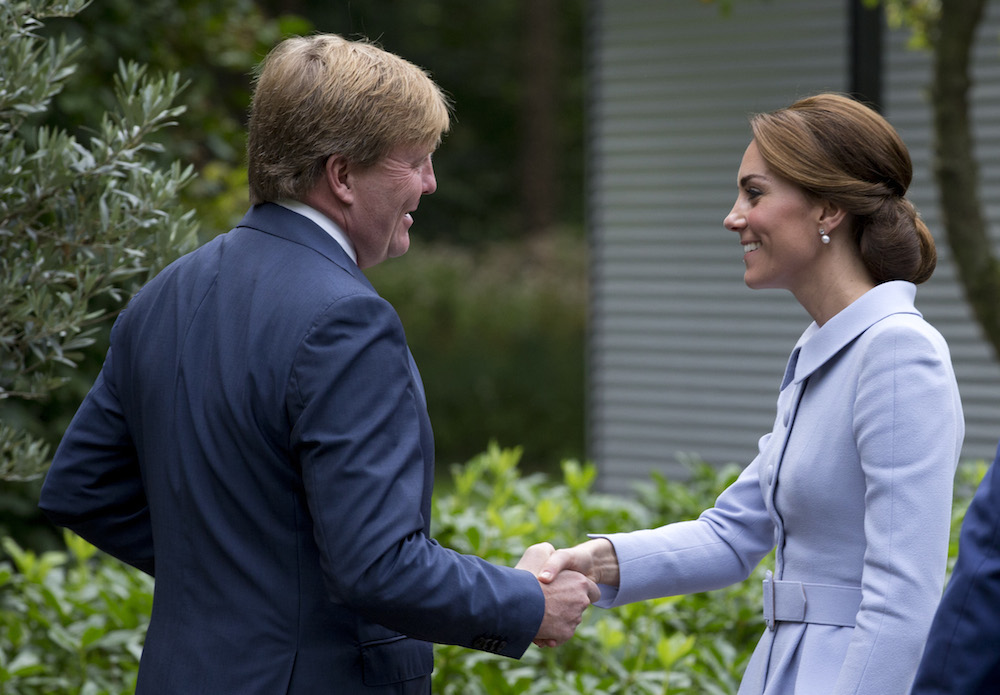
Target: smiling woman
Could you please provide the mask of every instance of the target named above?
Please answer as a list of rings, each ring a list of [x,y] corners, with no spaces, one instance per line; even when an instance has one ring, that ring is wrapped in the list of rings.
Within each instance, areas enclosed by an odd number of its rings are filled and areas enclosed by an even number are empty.
[[[952,483],[964,434],[964,419],[947,344],[914,307],[915,285],[931,274],[936,259],[930,234],[904,196],[912,175],[909,156],[894,129],[875,111],[842,95],[822,94],[752,119],[754,138],[746,150],[737,177],[739,192],[724,226],[738,234],[744,253],[746,282],[750,287],[788,289],[814,319],[794,346],[781,384],[773,430],[760,439],[758,456],[699,518],[653,529],[607,535],[555,553],[543,571],[543,579],[569,567],[605,585],[600,606],[610,607],[651,598],[716,589],[745,579],[769,552],[775,551],[775,567],[764,582],[764,631],[744,675],[739,695],[902,695],[909,690],[944,580],[949,535]]]
[[[913,174],[908,152],[895,130],[878,114],[856,101],[835,95],[820,95],[800,101],[786,110],[756,116],[751,123],[755,136],[745,153],[738,177],[740,194],[725,222],[726,228],[738,233],[745,252],[747,286],[788,289],[820,325],[879,283],[895,279],[921,283],[932,274],[937,259],[932,236],[904,195]]]
[[[836,234],[845,220],[845,211],[809,194],[801,188],[774,173],[762,157],[755,141],[746,150],[739,172],[739,195],[733,209],[725,219],[725,226],[738,234],[744,251],[745,283],[753,289],[774,288],[789,290],[820,325],[874,286],[847,234]],[[820,230],[819,235],[808,233],[811,229]]]

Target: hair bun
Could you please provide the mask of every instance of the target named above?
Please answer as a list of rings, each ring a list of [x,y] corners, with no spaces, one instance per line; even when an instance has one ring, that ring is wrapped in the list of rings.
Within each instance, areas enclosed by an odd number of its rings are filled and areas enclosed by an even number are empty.
[[[857,231],[862,259],[876,283],[894,280],[904,280],[918,284],[928,280],[936,266],[936,248],[932,235],[908,198],[892,195],[883,198],[880,208],[865,219]]]

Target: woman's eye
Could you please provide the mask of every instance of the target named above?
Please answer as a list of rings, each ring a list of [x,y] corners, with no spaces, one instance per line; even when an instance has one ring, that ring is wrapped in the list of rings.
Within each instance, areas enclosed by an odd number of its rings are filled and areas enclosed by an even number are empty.
[[[760,197],[762,193],[759,189],[753,188],[747,188],[746,191],[746,195],[749,200],[753,201]]]

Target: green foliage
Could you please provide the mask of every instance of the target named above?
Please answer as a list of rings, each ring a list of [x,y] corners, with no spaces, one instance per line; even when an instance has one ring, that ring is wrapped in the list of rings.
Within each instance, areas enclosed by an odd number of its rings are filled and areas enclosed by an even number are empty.
[[[573,640],[555,650],[530,649],[519,661],[450,646],[436,646],[435,692],[453,695],[598,692],[611,694],[678,693],[734,693],[749,655],[762,630],[760,576],[740,585],[711,593],[661,599],[609,610],[593,609],[588,611]],[[527,546],[544,539],[559,548],[582,542],[588,533],[626,531],[694,517],[710,504],[732,478],[733,470],[718,471],[703,463],[691,463],[692,481],[668,481],[661,477],[641,489],[638,501],[593,492],[597,469],[570,459],[562,462],[562,482],[554,484],[541,474],[522,475],[519,470],[520,449],[502,449],[494,444],[463,466],[453,466],[451,491],[435,498],[433,534],[443,545],[502,564],[513,565]],[[659,500],[653,508],[639,500]],[[661,518],[664,510],[670,510],[671,518]]]
[[[66,533],[67,552],[46,552],[39,555],[21,548],[9,538],[3,541],[3,549],[9,561],[0,563],[0,694],[47,695],[54,693],[79,693],[83,695],[123,695],[134,692],[139,658],[152,604],[152,578],[104,556],[95,557],[96,550],[80,538]]]
[[[186,86],[183,97],[188,110],[173,129],[157,134],[166,159],[189,162],[200,175],[182,193],[183,204],[197,209],[203,241],[231,228],[247,209],[244,160],[246,119],[253,68],[272,46],[289,34],[309,34],[313,28],[309,22],[292,14],[269,17],[255,0],[148,0],[140,4],[127,0],[100,0],[74,16],[50,22],[47,34],[63,34],[86,43],[88,50],[79,56],[73,85],[58,96],[53,105],[53,120],[71,132],[86,128],[100,110],[112,108],[114,101],[107,78],[121,59],[148,65],[151,70],[178,73]]]
[[[497,242],[475,249],[441,245],[421,246],[418,234],[408,255],[366,271],[379,292],[397,309],[406,331],[407,339],[427,387],[428,406],[434,429],[438,461],[446,464],[463,461],[481,451],[490,439],[523,443],[526,469],[537,470],[565,458],[584,455],[584,360],[586,317],[586,250],[584,241],[569,233],[522,242]]]
[[[957,559],[961,526],[973,497],[989,467],[988,463],[982,459],[977,461],[971,461],[959,466],[955,479],[954,496],[952,511],[952,520],[948,561],[948,572],[951,572]]]
[[[155,165],[154,157],[162,148],[150,139],[153,134],[175,123],[184,108],[172,105],[181,88],[177,75],[152,78],[136,63],[119,63],[113,82],[118,109],[102,115],[85,143],[61,128],[45,125],[44,118],[53,100],[74,73],[80,43],[41,38],[42,19],[55,14],[73,14],[84,3],[37,0],[32,3],[0,4],[0,247],[0,406],[8,399],[40,401],[67,380],[64,369],[75,369],[85,350],[94,343],[102,322],[149,276],[192,241],[195,227],[191,213],[176,209],[177,194],[192,178],[191,168]],[[37,474],[47,462],[49,447],[30,432],[6,424],[0,427],[0,478],[23,479]]]
[[[495,695],[604,693],[610,695],[720,695],[733,693],[762,629],[760,579],[766,560],[751,579],[733,587],[708,593],[658,599],[609,610],[589,609],[573,640],[556,649],[530,648],[520,661],[449,645],[435,646],[434,692],[444,695]],[[101,554],[80,538],[66,534],[66,551],[35,554],[7,539],[1,544],[8,559],[0,561],[0,695],[56,693],[116,694],[132,692],[152,600],[152,578]],[[514,565],[527,546],[544,539],[559,547],[577,544],[590,532],[626,531],[697,516],[732,480],[735,468],[717,470],[701,462],[689,462],[690,481],[670,481],[656,476],[634,500],[595,493],[596,468],[571,459],[562,462],[562,478],[555,483],[542,474],[523,475],[519,467],[521,451],[493,445],[464,465],[452,465],[450,489],[434,499],[434,535],[442,545],[505,565]],[[953,546],[971,496],[987,467],[982,462],[961,465],[956,488]]]
[[[889,27],[895,29],[906,27],[912,32],[908,43],[910,48],[925,50],[931,47],[936,29],[940,18],[941,0],[864,0],[866,6],[872,8],[883,5]]]

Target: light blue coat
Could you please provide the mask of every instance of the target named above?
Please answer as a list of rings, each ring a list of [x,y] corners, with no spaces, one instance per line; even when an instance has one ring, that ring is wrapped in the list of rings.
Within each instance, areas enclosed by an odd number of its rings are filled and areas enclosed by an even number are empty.
[[[776,579],[861,588],[855,627],[780,621],[773,631],[766,628],[745,673],[739,695],[890,695],[908,692],[945,579],[953,478],[965,433],[962,409],[947,344],[914,307],[915,286],[898,280],[875,287],[821,327],[811,324],[794,347],[782,382],[773,431],[760,440],[758,456],[699,519],[658,528],[608,536],[615,546],[621,569],[620,589],[602,587],[602,608],[658,597],[712,590],[744,580],[772,548],[776,548]]]

